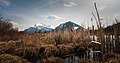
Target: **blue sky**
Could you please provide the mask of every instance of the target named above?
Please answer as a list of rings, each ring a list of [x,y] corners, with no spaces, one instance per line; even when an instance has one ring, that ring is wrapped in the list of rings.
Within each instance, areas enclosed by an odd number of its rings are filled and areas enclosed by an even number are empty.
[[[93,18],[91,12],[95,13],[94,7],[93,4],[95,2],[97,2],[98,6],[98,9],[100,13],[101,18],[103,18],[102,23],[105,24],[107,23],[106,20],[107,17],[108,21],[108,25],[113,23],[115,18],[119,19],[120,17],[120,3],[119,5],[120,0],[0,0],[0,14],[7,18],[11,19],[14,24],[14,27],[18,27],[21,30],[23,30],[29,27],[39,23],[43,23],[47,25],[50,25],[54,27],[58,26],[61,23],[63,23],[70,20],[78,24],[85,24],[85,26],[91,25],[91,23],[90,19]],[[96,25],[95,21],[94,24]]]

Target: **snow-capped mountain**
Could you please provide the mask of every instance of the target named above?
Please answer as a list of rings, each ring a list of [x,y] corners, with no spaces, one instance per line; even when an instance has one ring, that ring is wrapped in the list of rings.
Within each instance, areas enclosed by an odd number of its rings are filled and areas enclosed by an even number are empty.
[[[61,30],[69,29],[80,30],[78,31],[85,29],[79,25],[74,23],[70,21],[68,21],[68,22],[60,24],[60,25],[55,28],[56,31]]]
[[[79,25],[74,23],[70,21],[69,21],[65,23],[63,23],[61,24],[54,29],[53,28],[53,27],[40,23],[41,24],[35,24],[34,27],[31,27],[25,30],[25,32],[30,33],[43,32],[51,32],[61,30],[62,31],[66,29],[73,29],[79,31],[83,30],[84,28]]]
[[[43,32],[51,32],[55,29],[51,28],[51,26],[48,26],[44,24],[40,23],[41,24],[35,24],[35,26],[33,27],[31,27],[25,30],[25,32],[30,33]]]

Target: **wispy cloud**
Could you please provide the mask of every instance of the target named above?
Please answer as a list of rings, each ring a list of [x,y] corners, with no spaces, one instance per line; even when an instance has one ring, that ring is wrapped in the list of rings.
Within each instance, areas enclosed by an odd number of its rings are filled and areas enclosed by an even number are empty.
[[[14,26],[18,25],[18,23],[13,21],[10,21],[13,25]]]
[[[119,17],[120,19],[120,13],[116,13],[115,12],[114,17],[117,18]]]
[[[47,16],[43,19],[46,21],[57,21],[62,19],[66,19],[65,18],[56,16],[57,15],[51,15]]]
[[[103,10],[107,7],[106,5],[102,5],[98,7],[98,10],[102,11]]]
[[[67,7],[72,7],[78,5],[76,3],[72,2],[67,2],[69,3],[64,3],[64,6]]]
[[[10,0],[0,0],[0,5],[5,6],[9,6],[10,4]]]
[[[49,2],[45,4],[38,7],[36,7],[32,10],[37,10],[43,8],[47,6],[53,5],[60,2],[62,0],[50,0]]]

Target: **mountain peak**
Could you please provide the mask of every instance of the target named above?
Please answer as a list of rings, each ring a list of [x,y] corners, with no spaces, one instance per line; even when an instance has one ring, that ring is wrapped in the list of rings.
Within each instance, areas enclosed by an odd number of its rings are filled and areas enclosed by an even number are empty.
[[[82,30],[84,28],[79,25],[71,21],[69,21],[64,23],[63,23],[59,25],[59,26],[54,29],[56,30],[60,30],[71,29],[78,30]]]
[[[72,21],[67,21],[69,22],[65,22],[68,23],[72,23]]]
[[[50,28],[52,27],[45,24],[41,23],[37,24],[35,24],[34,27],[31,27],[25,30],[25,32],[29,33],[42,32],[49,32],[53,31],[53,28]]]

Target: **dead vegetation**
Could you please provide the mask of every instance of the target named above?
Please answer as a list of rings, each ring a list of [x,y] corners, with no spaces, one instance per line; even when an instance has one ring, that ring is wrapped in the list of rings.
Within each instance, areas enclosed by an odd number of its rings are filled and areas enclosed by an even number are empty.
[[[17,56],[9,54],[3,54],[1,55],[0,56],[0,63],[28,63],[28,61],[19,57],[20,56]]]
[[[19,35],[19,40],[15,41],[11,40],[6,42],[2,42],[1,40],[0,45],[0,55],[8,54],[12,54],[17,56],[21,58],[22,59],[26,59],[30,62],[35,62],[39,59],[41,63],[63,63],[63,61],[66,55],[74,54],[75,53],[79,53],[83,54],[85,53],[81,53],[81,49],[86,50],[86,52],[89,48],[88,47],[88,42],[89,44],[92,40],[90,36],[90,33],[87,31],[78,32],[73,30],[72,31],[70,30],[66,30],[66,31],[47,33],[43,33],[27,34],[23,34]],[[110,55],[112,54],[106,55],[107,56],[103,56],[107,59],[103,61],[110,62],[118,61],[119,63],[119,57],[117,57],[117,54],[112,56]],[[84,63],[91,63],[95,60],[89,60],[89,58],[86,62],[86,60],[82,60],[79,62]],[[7,55],[6,57],[8,57]]]
[[[31,62],[35,62],[38,58],[40,59],[44,59],[46,61],[50,61],[50,59],[58,60],[58,58],[62,58],[61,59],[66,55],[73,54],[76,50],[77,49],[81,48],[82,46],[82,48],[85,47],[80,44],[83,44],[85,41],[86,39],[82,40],[82,34],[79,32],[72,30],[73,31],[67,30],[65,31],[49,33],[43,33],[27,34],[20,34],[19,36],[19,40],[15,41],[11,40],[6,42],[0,42],[0,54],[13,54],[18,56],[22,58],[24,58]],[[86,40],[90,40],[90,38],[85,37],[88,39]],[[82,42],[83,40],[84,42]]]

